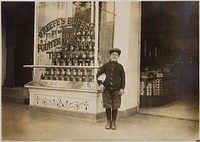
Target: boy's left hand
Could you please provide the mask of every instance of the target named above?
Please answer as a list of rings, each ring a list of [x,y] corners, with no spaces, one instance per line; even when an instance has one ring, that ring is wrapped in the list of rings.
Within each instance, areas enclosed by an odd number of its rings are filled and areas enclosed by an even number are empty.
[[[119,94],[122,95],[125,93],[123,89],[120,89]]]

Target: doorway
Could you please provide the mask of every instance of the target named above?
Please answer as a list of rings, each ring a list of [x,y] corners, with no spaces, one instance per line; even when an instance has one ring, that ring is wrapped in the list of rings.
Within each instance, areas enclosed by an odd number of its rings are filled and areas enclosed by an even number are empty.
[[[140,113],[185,119],[194,120],[199,120],[199,70],[199,2],[185,2],[142,2],[142,35],[141,58],[141,83],[140,106]]]
[[[34,35],[34,2],[2,2],[2,20],[3,38],[2,57],[3,55],[2,66],[3,71],[2,75],[3,77],[2,83],[4,87],[22,87],[28,82],[32,80],[32,74],[30,69],[23,68],[23,65],[29,64],[33,64],[33,57]]]

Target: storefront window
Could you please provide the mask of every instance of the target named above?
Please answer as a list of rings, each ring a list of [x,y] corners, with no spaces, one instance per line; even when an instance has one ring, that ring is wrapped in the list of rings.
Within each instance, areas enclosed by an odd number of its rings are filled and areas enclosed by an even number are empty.
[[[34,83],[38,85],[44,86],[55,87],[63,87],[71,89],[95,89],[96,85],[95,80],[95,73],[97,69],[100,65],[108,60],[108,51],[113,45],[114,13],[114,3],[101,2],[99,3],[98,12],[99,17],[98,24],[95,24],[95,13],[96,9],[95,6],[95,2],[89,2],[86,1],[82,2],[38,2],[36,10],[36,33],[35,58],[34,63],[37,67],[34,73]],[[95,28],[96,25],[99,28]],[[102,57],[103,54],[106,57]]]
[[[99,23],[99,59],[101,63],[104,63],[108,61],[109,60],[108,51],[112,48],[113,48],[114,30],[114,24],[115,16],[116,16],[114,12],[115,8],[114,2],[100,2],[99,5]],[[103,58],[102,56],[103,54]]]

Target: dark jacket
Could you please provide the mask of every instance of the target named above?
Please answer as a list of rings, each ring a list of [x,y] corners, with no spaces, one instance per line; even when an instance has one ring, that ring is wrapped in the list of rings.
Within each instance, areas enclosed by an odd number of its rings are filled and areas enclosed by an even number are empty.
[[[96,76],[97,80],[97,82],[99,85],[103,83],[104,87],[107,89],[112,89],[110,90],[117,89],[124,89],[125,87],[125,74],[123,66],[117,62],[110,62],[112,61],[105,63],[98,71]],[[104,82],[103,82],[99,80],[98,79],[99,76],[103,74],[104,72],[106,76],[106,78]]]

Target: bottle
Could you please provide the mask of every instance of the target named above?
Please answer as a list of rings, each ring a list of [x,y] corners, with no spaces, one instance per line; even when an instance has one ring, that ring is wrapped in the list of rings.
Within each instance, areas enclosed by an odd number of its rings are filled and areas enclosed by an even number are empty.
[[[82,74],[81,70],[79,69],[78,68],[77,75],[79,76],[83,75]]]
[[[66,59],[67,59],[67,54],[65,54],[67,53],[63,54],[63,58]]]
[[[60,76],[60,80],[63,81],[64,80],[64,76]]]
[[[52,75],[54,75],[54,69],[52,67],[50,73]]]
[[[83,67],[84,65],[85,67],[85,61],[83,60],[81,62]]]
[[[84,61],[86,58],[86,54],[84,53],[82,53],[82,57]]]
[[[74,62],[74,66],[78,66],[78,61],[76,59]]]
[[[49,79],[49,75],[45,74],[44,76],[44,80],[48,80]]]
[[[86,75],[85,82],[88,82],[89,80],[89,79]]]
[[[68,63],[68,66],[72,66],[72,62],[70,60]]]
[[[83,74],[83,76],[87,76],[87,69],[84,69]]]
[[[88,51],[86,51],[86,59],[90,59],[90,52]]]
[[[63,67],[61,70],[61,75],[65,75],[65,69]]]
[[[87,71],[88,76],[92,76],[92,69],[88,69],[88,73]]]
[[[50,74],[50,70],[51,69],[47,68],[46,69],[45,75],[49,75]]]
[[[49,78],[51,80],[53,80],[53,75],[50,75]]]
[[[81,77],[77,76],[76,79],[76,81],[81,81]]]
[[[66,74],[68,76],[72,75],[71,74],[71,73],[70,69],[67,69]]]
[[[59,76],[57,75],[55,75],[54,80],[59,80]]]
[[[61,67],[64,63],[64,60],[61,59],[60,62]]]
[[[42,72],[40,79],[44,80],[45,78]]]
[[[67,76],[63,79],[66,81],[70,81],[70,76]]]
[[[89,51],[93,51],[93,47],[90,43],[89,46]]]
[[[58,55],[58,52],[56,58],[60,59],[61,58],[61,54],[59,53]]]
[[[94,61],[92,60],[90,60],[90,66],[94,66]]]
[[[77,72],[76,74],[76,69],[73,69],[72,71],[72,75],[75,76],[76,76]]]
[[[55,62],[54,66],[55,65],[59,65],[59,61],[56,57]]]
[[[72,75],[70,80],[72,81],[76,81],[76,78],[73,76]]]
[[[56,75],[59,75],[60,73],[60,71],[58,67],[56,70]]]
[[[66,63],[63,59],[63,64],[61,65],[66,66]]]
[[[93,57],[93,52],[90,51],[89,54],[89,58],[92,59],[93,59],[94,55]]]
[[[79,54],[77,52],[75,55],[75,59],[78,59],[79,58]]]

